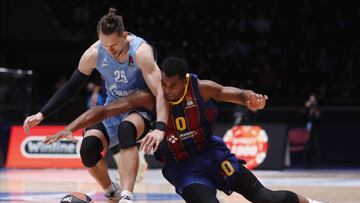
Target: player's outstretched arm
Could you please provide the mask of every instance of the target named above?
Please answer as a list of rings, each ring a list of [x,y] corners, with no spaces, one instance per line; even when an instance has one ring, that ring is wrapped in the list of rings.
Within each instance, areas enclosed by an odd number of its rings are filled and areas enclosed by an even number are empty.
[[[268,99],[267,95],[259,94],[251,90],[243,90],[235,87],[227,86],[223,86],[213,81],[207,80],[199,80],[199,85],[200,91],[202,96],[206,101],[211,98],[220,101],[231,102],[231,103],[243,105],[247,106],[250,110],[257,110],[265,108],[266,100]]]
[[[97,50],[93,44],[89,49],[85,51],[80,60],[78,68],[76,69],[71,77],[63,87],[56,92],[42,108],[39,112],[26,118],[23,124],[23,127],[26,134],[29,134],[30,128],[37,125],[45,118],[56,112],[69,102],[71,98],[73,98],[82,88],[86,83],[96,65],[97,59]]]
[[[165,133],[163,129],[158,129],[160,128],[156,126],[166,126],[167,121],[169,113],[168,103],[165,99],[161,84],[161,73],[160,69],[155,62],[152,48],[148,45],[144,43],[139,48],[136,53],[136,59],[142,71],[143,76],[149,88],[156,98],[156,122],[153,131],[149,132],[141,141],[140,150],[144,149],[144,153],[150,153],[151,149],[154,149],[155,152],[160,143],[164,138]]]
[[[122,97],[113,102],[108,105],[104,106],[98,106],[91,109],[87,111],[81,115],[72,122],[63,130],[59,132],[54,135],[48,137],[43,141],[47,144],[50,144],[58,140],[63,138],[67,138],[71,140],[74,140],[72,133],[82,128],[85,128],[95,124],[105,119],[106,118],[114,116],[134,109],[143,107],[151,111],[153,107],[155,102],[154,97],[151,93],[144,91],[138,90],[126,97]]]

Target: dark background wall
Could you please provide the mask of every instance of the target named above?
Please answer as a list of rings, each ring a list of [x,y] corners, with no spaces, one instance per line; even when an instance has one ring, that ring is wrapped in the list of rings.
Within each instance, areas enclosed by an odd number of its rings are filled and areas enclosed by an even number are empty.
[[[155,1],[137,0],[133,1],[87,0],[57,1],[33,0],[1,0],[0,5],[0,67],[15,70],[15,73],[4,73],[0,72],[0,124],[6,125],[21,124],[26,115],[36,113],[55,91],[63,85],[76,67],[82,54],[97,38],[95,29],[98,19],[107,12],[110,6],[115,6],[124,19],[126,29],[144,38],[158,50],[158,62],[168,55],[175,55],[183,57],[189,62],[192,72],[198,74],[200,78],[210,79],[223,84],[251,89],[268,95],[270,99],[265,110],[256,114],[251,114],[248,123],[286,123],[289,127],[304,126],[303,106],[310,93],[314,93],[318,96],[321,116],[318,128],[319,132],[320,166],[360,166],[359,150],[360,94],[359,88],[360,62],[359,36],[360,12],[360,4],[337,0],[305,1],[287,1],[275,0],[267,1],[253,0],[235,1],[225,0],[220,3],[216,1],[184,0],[178,1]],[[44,124],[63,124],[68,122],[86,109],[85,104],[86,91],[82,91],[79,95],[73,98],[65,108],[45,121]],[[234,106],[221,103],[219,123],[233,123]],[[32,77],[16,74],[16,69],[33,70]]]

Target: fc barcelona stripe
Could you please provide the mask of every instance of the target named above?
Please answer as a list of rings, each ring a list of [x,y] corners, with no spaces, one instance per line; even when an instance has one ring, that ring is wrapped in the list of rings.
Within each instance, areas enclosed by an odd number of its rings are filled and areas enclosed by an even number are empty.
[[[189,130],[193,131],[200,130],[200,132],[196,133],[193,137],[193,139],[198,149],[201,150],[205,145],[207,141],[205,137],[205,135],[202,128],[198,129],[200,128],[197,126],[201,126],[201,120],[200,116],[199,107],[194,91],[195,91],[193,87],[192,81],[190,80],[188,87],[187,93],[186,97],[191,98],[192,98],[194,105],[193,107],[188,107],[184,106],[185,111],[186,119],[188,122]],[[186,102],[183,102],[184,105],[187,105]]]

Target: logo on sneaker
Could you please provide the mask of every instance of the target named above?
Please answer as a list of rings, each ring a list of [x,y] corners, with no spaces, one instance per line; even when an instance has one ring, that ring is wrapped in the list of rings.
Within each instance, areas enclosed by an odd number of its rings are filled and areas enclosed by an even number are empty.
[[[72,202],[72,197],[68,197],[63,199],[62,198],[62,202]]]
[[[121,196],[121,200],[130,200],[132,199],[128,196]]]

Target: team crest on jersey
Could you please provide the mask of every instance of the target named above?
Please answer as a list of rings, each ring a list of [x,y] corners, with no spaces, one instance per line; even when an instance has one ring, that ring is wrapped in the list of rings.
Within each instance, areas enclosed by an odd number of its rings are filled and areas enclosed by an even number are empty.
[[[170,134],[169,138],[168,136],[168,141],[173,144],[175,144],[178,139],[177,137],[174,136],[176,135]]]
[[[104,57],[103,61],[101,65],[102,68],[103,66],[103,68],[108,66],[109,65],[109,61],[108,61],[107,57]]]
[[[188,95],[185,97],[186,103],[186,108],[192,107],[195,106],[194,102],[191,96],[192,95]]]
[[[129,56],[129,64],[128,62],[129,67],[134,67],[134,61],[132,56]]]

